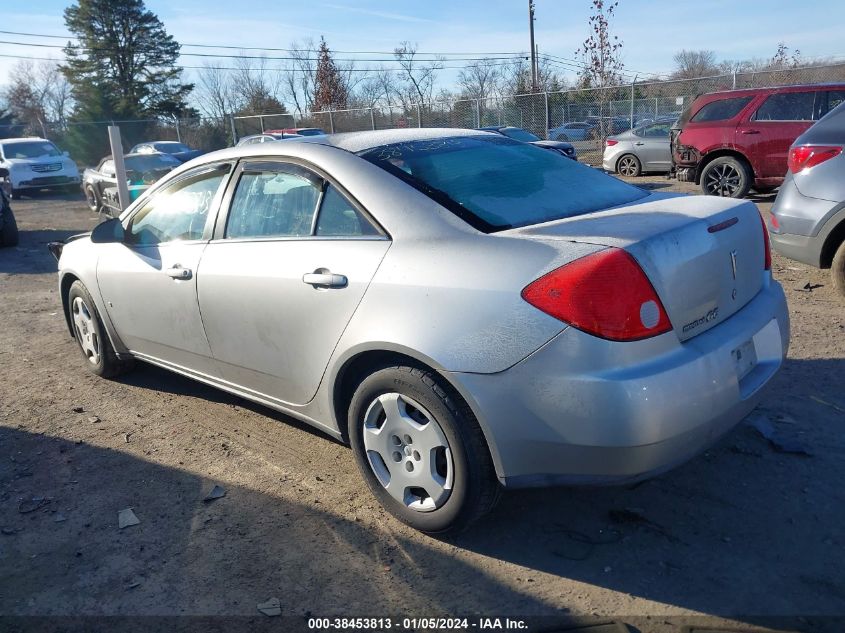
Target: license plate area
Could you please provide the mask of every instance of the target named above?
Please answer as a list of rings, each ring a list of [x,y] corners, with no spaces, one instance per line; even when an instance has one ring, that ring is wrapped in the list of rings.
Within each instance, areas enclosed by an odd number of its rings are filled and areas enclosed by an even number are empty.
[[[757,355],[753,339],[747,341],[732,351],[731,353],[734,360],[738,378],[740,381],[753,370],[757,363]]]

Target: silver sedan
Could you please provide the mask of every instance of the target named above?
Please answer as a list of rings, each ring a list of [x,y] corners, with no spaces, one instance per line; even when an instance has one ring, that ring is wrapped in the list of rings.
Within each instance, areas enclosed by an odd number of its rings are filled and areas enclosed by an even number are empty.
[[[136,360],[152,363],[292,415],[349,444],[366,484],[386,509],[411,526],[430,533],[459,529],[492,508],[502,487],[633,482],[681,463],[714,442],[753,409],[787,353],[789,326],[783,290],[771,277],[767,233],[753,202],[646,192],[558,154],[497,135],[471,131],[415,129],[358,133],[229,149],[199,157],[164,177],[119,217],[52,249],[59,259],[59,289],[68,326],[88,370],[110,378],[130,369]]]
[[[646,172],[669,172],[672,165],[669,134],[671,121],[654,123],[633,129],[610,137],[606,140],[603,158],[603,168],[607,171],[631,177],[638,176]]]

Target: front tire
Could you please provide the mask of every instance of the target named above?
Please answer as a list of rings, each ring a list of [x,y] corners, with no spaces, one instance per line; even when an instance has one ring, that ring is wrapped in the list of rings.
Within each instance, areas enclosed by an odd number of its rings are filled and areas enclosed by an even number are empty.
[[[0,246],[7,246],[5,247],[17,246],[19,242],[19,233],[15,218],[11,209],[7,207],[3,212],[3,225],[1,230],[0,228]]]
[[[616,171],[621,175],[629,177],[637,177],[641,175],[642,171],[642,166],[640,161],[634,154],[624,154],[617,162],[617,167]]]
[[[436,372],[408,366],[378,367],[360,383],[350,402],[348,426],[350,441],[357,465],[371,492],[390,513],[409,526],[427,533],[458,532],[490,510],[497,502],[500,490],[490,454],[482,432],[471,410]]]
[[[86,184],[84,188],[84,194],[86,199],[86,203],[89,209],[90,210],[95,213],[100,213],[101,208],[101,204],[96,192],[91,184]]]
[[[96,308],[94,301],[82,282],[77,280],[71,285],[68,295],[68,307],[75,338],[81,353],[86,362],[86,367],[96,375],[106,378],[115,377],[131,369],[134,364],[131,359],[126,361],[118,359],[112,346]]]
[[[839,246],[833,258],[831,266],[831,276],[834,288],[841,297],[845,298],[845,240]]]
[[[752,175],[749,166],[743,161],[731,156],[723,156],[715,159],[706,165],[701,174],[700,182],[703,193],[707,195],[736,198],[742,198],[746,196],[751,187]]]

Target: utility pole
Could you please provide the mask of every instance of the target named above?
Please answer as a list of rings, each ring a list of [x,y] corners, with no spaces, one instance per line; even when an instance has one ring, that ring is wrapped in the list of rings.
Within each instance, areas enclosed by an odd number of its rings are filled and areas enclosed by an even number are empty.
[[[533,91],[537,91],[538,87],[537,66],[537,57],[534,36],[534,15],[535,7],[534,0],[528,0],[529,12],[530,43],[531,53],[531,64],[532,86]]]

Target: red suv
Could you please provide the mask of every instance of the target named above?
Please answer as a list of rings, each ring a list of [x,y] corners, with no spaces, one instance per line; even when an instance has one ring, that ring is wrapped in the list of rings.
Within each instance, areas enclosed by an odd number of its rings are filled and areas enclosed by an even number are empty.
[[[795,139],[830,110],[845,100],[845,84],[827,84],[739,90],[705,94],[697,97],[681,117],[672,132],[671,139],[673,168],[678,180],[699,183],[705,194],[739,198],[745,196],[752,187],[760,193],[771,191],[782,183],[787,170],[788,150]]]

